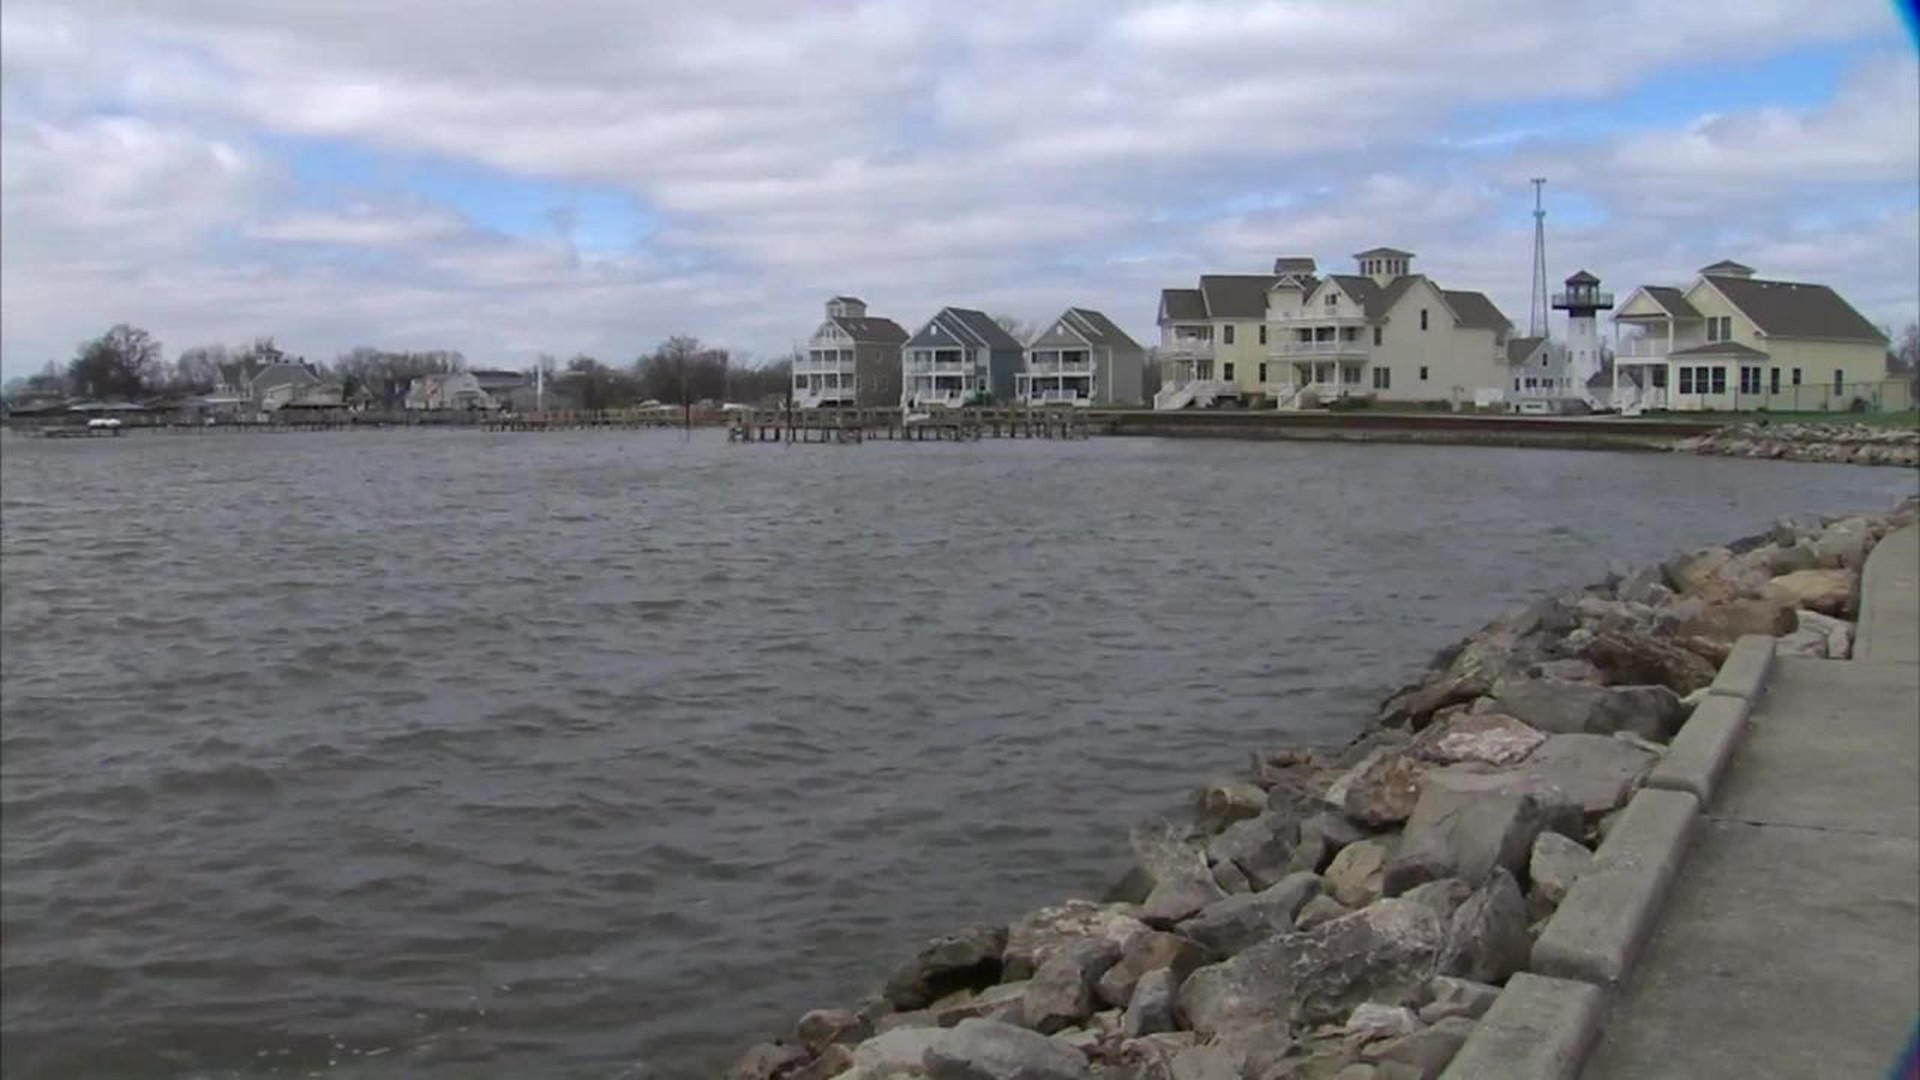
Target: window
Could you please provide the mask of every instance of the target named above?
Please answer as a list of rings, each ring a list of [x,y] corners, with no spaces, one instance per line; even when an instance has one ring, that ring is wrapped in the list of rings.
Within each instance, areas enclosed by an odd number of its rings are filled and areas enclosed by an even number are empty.
[[[1372,371],[1372,385],[1375,390],[1386,390],[1391,388],[1391,372],[1389,368],[1375,367]]]
[[[1372,328],[1372,342],[1375,347],[1380,347],[1382,344],[1382,327],[1377,325]]]
[[[1268,343],[1268,328],[1263,322],[1258,328],[1258,343],[1263,346]]]
[[[1669,380],[1668,369],[1664,366],[1659,367],[1655,367],[1652,372],[1652,385],[1656,388],[1665,389],[1668,385]]]
[[[1223,343],[1227,345],[1233,345],[1235,342],[1235,335],[1236,327],[1230,323],[1223,328]]]
[[[1333,308],[1337,306],[1338,300],[1338,295],[1330,291],[1325,298],[1325,306],[1329,308]]]
[[[1802,385],[1802,369],[1797,367],[1792,370],[1792,377],[1791,381],[1793,386],[1797,387]]]
[[[1739,393],[1744,394],[1761,394],[1762,382],[1762,369],[1756,366],[1742,365],[1739,371]]]
[[[1833,393],[1837,395],[1844,393],[1844,374],[1842,369],[1835,369],[1833,375]]]
[[[1732,340],[1730,316],[1717,316],[1707,318],[1707,341],[1712,342],[1723,342]]]
[[[1514,389],[1517,393],[1521,388],[1521,381],[1518,377],[1514,381]]]
[[[1235,365],[1233,362],[1228,362],[1223,365],[1223,378],[1227,381],[1234,381]]]
[[[1711,392],[1715,394],[1725,394],[1727,385],[1726,373],[1728,369],[1723,365],[1715,365],[1710,368],[1711,378]],[[1696,376],[1696,382],[1701,381]]]
[[[1258,368],[1259,382],[1263,384],[1268,383],[1268,364],[1262,362]]]
[[[1419,380],[1423,382],[1428,380],[1428,366],[1421,366],[1419,369]]]
[[[1771,369],[1770,376],[1770,393],[1777,395],[1781,392],[1781,371],[1778,367]]]
[[[1679,370],[1679,393],[1684,395],[1694,393],[1694,368],[1683,365]]]
[[[1525,381],[1527,389],[1535,389],[1537,386],[1537,380],[1532,377],[1528,377]]]
[[[1420,329],[1426,332],[1429,328],[1429,314],[1427,309],[1421,309],[1420,314]]]

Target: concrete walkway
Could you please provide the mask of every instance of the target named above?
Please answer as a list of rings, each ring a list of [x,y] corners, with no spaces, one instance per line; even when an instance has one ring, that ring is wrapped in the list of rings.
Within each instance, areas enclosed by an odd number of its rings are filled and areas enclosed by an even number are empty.
[[[1586,1080],[1877,1080],[1890,1074],[1920,1013],[1920,530],[1909,526],[1877,545],[1864,576],[1860,646],[1853,661],[1782,660],[1694,843],[1654,937],[1583,1074]]]

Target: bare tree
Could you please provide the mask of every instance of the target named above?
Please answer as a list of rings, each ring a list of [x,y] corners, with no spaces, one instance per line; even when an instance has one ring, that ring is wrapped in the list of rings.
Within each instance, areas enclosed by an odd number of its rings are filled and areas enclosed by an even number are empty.
[[[1909,323],[1900,336],[1899,343],[1890,356],[1913,385],[1916,393],[1920,393],[1920,323]]]
[[[161,344],[146,331],[126,324],[118,324],[100,337],[83,344],[68,368],[68,381],[72,391],[89,398],[124,400],[139,400],[165,383],[165,369],[161,354]]]
[[[176,356],[169,382],[169,389],[175,393],[204,394],[211,392],[222,379],[222,368],[230,362],[230,352],[223,344],[190,347]]]
[[[1030,343],[1037,335],[1038,327],[1016,316],[1004,313],[997,313],[992,316],[994,322],[1023,345]]]

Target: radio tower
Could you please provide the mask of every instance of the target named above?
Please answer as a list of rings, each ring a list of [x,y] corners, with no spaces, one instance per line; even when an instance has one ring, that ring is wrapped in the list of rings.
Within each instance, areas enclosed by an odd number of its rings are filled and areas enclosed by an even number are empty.
[[[1530,304],[1528,333],[1530,337],[1550,336],[1547,274],[1545,249],[1543,191],[1546,178],[1533,178],[1531,182],[1535,189],[1533,265],[1532,294]]]

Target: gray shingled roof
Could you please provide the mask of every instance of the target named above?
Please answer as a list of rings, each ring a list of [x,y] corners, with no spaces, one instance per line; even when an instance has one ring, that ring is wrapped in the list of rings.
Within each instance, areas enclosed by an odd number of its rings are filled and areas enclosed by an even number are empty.
[[[1678,318],[1697,319],[1703,316],[1686,300],[1681,289],[1665,286],[1644,286],[1645,291],[1663,308],[1672,316]]]
[[[1577,271],[1564,282],[1569,285],[1584,284],[1598,284],[1600,279],[1584,269]]]
[[[1442,290],[1443,296],[1458,318],[1458,325],[1465,328],[1482,329],[1497,331],[1510,328],[1512,324],[1484,294],[1476,291],[1452,290]]]
[[[1167,319],[1174,320],[1204,320],[1208,317],[1205,300],[1200,290],[1181,288],[1162,289],[1162,309]]]
[[[1075,307],[1068,309],[1067,315],[1076,318],[1080,324],[1077,328],[1092,344],[1114,346],[1137,349],[1140,345],[1100,311]]]
[[[897,344],[904,343],[909,337],[908,332],[891,319],[880,317],[836,317],[831,320],[858,343]]]
[[[1025,346],[1015,338],[984,312],[974,309],[951,307],[943,310],[992,349],[1008,349],[1023,351]]]
[[[1775,337],[1886,343],[1885,336],[1828,286],[1823,285],[1708,275],[1707,280],[1769,337]]]
[[[1329,280],[1334,281],[1347,296],[1362,306],[1365,316],[1369,319],[1385,319],[1394,304],[1416,283],[1424,279],[1423,275],[1405,275],[1395,278],[1385,286],[1379,286],[1370,278],[1365,276],[1336,274],[1329,276]]]
[[[1705,276],[1711,276],[1717,274],[1729,274],[1750,275],[1754,272],[1753,268],[1729,259],[1719,261],[1701,269],[1700,273]]]
[[[1667,355],[1674,357],[1689,356],[1731,356],[1746,359],[1764,359],[1769,355],[1765,352],[1738,342],[1724,341],[1726,342],[1713,342],[1674,351]]]
[[[1210,318],[1265,319],[1267,306],[1267,290],[1277,279],[1272,275],[1203,275],[1200,279],[1200,289]]]
[[[1513,337],[1506,343],[1507,361],[1509,365],[1521,365],[1529,359],[1535,350],[1546,339],[1542,337]]]
[[[1353,258],[1358,259],[1379,257],[1386,258],[1405,258],[1410,259],[1414,257],[1413,253],[1389,247],[1379,247],[1356,253]]]

